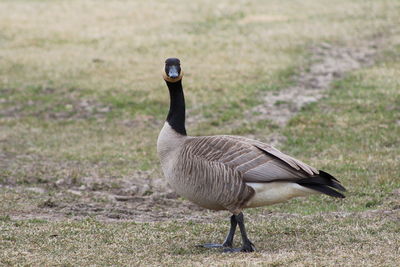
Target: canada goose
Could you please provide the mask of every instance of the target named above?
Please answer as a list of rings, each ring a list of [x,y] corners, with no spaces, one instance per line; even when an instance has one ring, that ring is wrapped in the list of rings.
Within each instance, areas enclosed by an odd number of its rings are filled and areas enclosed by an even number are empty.
[[[182,85],[182,79],[183,73],[180,66],[180,60],[176,58],[168,58],[165,62],[163,77],[168,87],[170,96],[170,108],[164,125],[158,137],[157,148],[163,172],[171,187],[180,195],[205,208],[213,210],[228,210],[233,214],[230,219],[231,226],[228,234],[223,244],[204,244],[205,248],[222,247],[227,251],[236,251],[251,252],[255,250],[253,243],[248,239],[245,229],[242,209],[263,206],[285,201],[292,198],[318,193],[323,193],[333,197],[344,198],[344,195],[334,189],[345,191],[345,189],[336,178],[325,172],[316,169],[298,160],[283,153],[271,146],[258,141],[242,137],[225,135],[211,136],[187,136],[185,126],[185,103]],[[240,229],[243,243],[241,248],[237,249],[232,248],[234,234],[238,224]]]

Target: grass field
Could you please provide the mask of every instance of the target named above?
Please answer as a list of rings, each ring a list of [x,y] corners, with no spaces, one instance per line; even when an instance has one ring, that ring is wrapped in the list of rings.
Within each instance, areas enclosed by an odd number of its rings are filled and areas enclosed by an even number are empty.
[[[400,2],[395,0],[361,1],[207,1],[170,1],[2,0],[0,8],[0,265],[69,266],[108,265],[231,266],[396,266],[400,258],[400,29]],[[161,75],[164,58],[178,56],[182,62],[189,120],[188,131],[190,135],[225,134],[241,134],[265,141],[276,139],[281,150],[338,177],[348,189],[345,200],[337,200],[322,196],[294,200],[278,205],[245,211],[249,234],[258,249],[254,254],[224,254],[219,251],[196,248],[197,244],[222,240],[228,228],[228,213],[204,211],[173,194],[163,180],[156,152],[156,140],[168,110],[168,93]],[[373,59],[341,73],[327,72],[333,79],[323,97],[296,110],[285,125],[278,124],[273,119],[253,111],[254,107],[262,106],[264,97],[297,86],[302,75],[313,72],[313,66],[324,59],[314,47],[338,48],[337,62],[367,49],[374,51]]]

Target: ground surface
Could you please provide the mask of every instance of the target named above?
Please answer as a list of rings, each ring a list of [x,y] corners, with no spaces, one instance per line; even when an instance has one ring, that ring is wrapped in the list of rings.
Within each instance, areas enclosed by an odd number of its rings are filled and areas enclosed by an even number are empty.
[[[128,1],[21,1],[0,2],[0,188],[0,264],[5,265],[235,265],[300,265],[395,266],[400,257],[400,62],[399,1],[304,1],[300,3],[276,1],[220,1],[216,6],[213,1],[173,2],[149,1],[139,3]],[[346,200],[337,200],[322,196],[294,200],[279,205],[246,211],[249,234],[258,249],[254,254],[221,254],[219,250],[196,249],[197,244],[223,240],[228,227],[228,213],[205,211],[179,197],[170,190],[162,177],[155,150],[155,141],[168,107],[167,91],[161,77],[162,60],[171,56],[180,56],[185,74],[184,83],[188,108],[188,131],[194,135],[217,134],[240,134],[275,144],[283,151],[337,176],[348,189]]]

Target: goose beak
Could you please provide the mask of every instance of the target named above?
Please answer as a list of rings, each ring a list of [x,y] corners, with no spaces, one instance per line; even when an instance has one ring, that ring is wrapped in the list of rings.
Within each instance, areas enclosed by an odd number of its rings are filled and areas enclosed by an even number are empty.
[[[173,79],[179,77],[179,73],[177,67],[175,66],[170,66],[168,72],[168,77],[169,77]]]

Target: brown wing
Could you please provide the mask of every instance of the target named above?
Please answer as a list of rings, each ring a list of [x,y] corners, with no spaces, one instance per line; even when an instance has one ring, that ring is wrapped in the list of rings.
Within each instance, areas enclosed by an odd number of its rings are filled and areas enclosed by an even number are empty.
[[[298,160],[283,153],[271,146],[257,141],[241,137],[220,135],[222,136],[215,136],[197,137],[192,139],[191,150],[192,154],[211,162],[219,162],[241,173],[244,182],[268,182],[280,180],[290,181],[294,181],[314,175],[319,173],[316,169]]]

